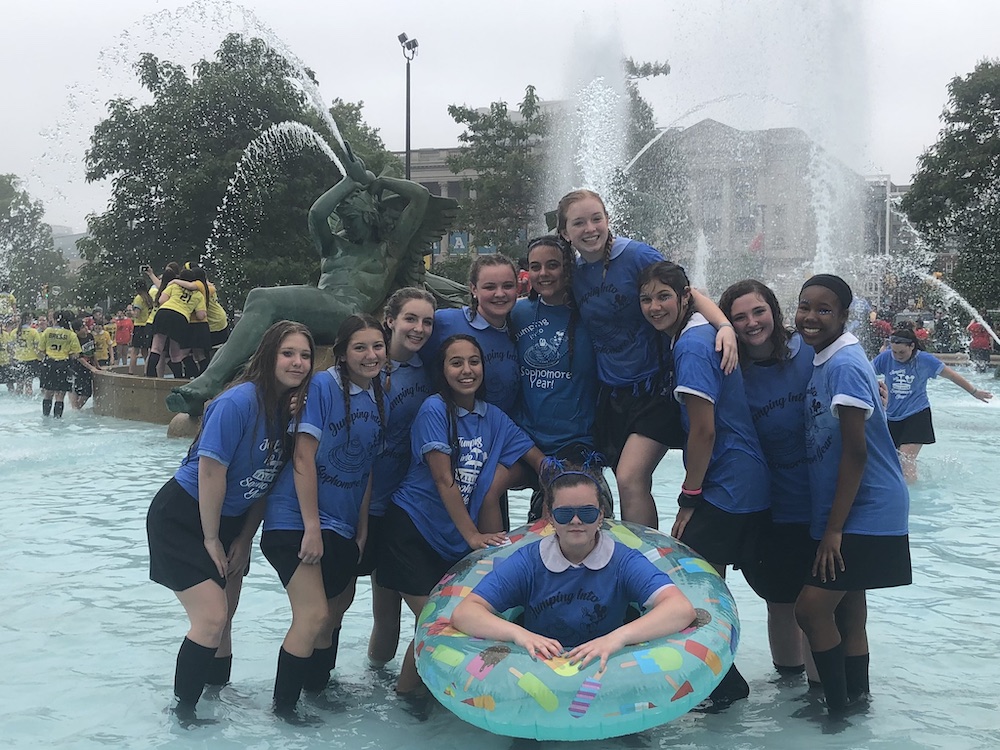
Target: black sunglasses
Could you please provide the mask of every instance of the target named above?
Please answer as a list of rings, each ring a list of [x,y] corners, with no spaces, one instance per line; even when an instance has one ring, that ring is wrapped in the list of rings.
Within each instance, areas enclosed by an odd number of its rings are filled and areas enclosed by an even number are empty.
[[[589,506],[565,506],[552,509],[552,516],[556,523],[563,525],[571,523],[574,517],[578,517],[583,524],[590,524],[595,522],[598,518],[601,510],[596,506]]]

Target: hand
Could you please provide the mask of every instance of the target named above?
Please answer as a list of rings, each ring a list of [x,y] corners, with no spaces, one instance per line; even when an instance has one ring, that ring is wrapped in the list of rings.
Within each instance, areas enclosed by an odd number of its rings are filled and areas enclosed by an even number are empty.
[[[475,550],[504,545],[509,541],[506,532],[496,532],[494,533],[478,533],[472,536],[468,543],[471,549]]]
[[[621,636],[616,635],[617,631],[579,645],[570,651],[567,656],[571,662],[580,661],[579,666],[582,670],[593,658],[600,658],[600,673],[607,668],[607,661],[609,657],[623,648],[626,644]]]
[[[324,548],[321,532],[318,528],[314,530],[305,530],[298,557],[304,564],[318,564],[323,556]]]
[[[306,394],[302,394],[301,397],[298,394],[292,395],[289,401],[290,416],[294,417],[296,416],[301,406],[304,406],[306,398]]]
[[[680,541],[685,528],[693,514],[694,508],[679,508],[678,512],[671,530],[671,536]]]
[[[989,402],[992,398],[993,394],[984,390],[976,389],[970,394],[975,398],[981,401],[985,402]]]
[[[524,648],[533,659],[540,657],[544,660],[556,657],[563,653],[564,649],[557,640],[539,635],[522,628],[520,633],[514,638],[514,642],[518,645]]]
[[[812,576],[819,577],[822,582],[835,581],[837,572],[846,569],[841,553],[842,532],[827,531],[820,542],[812,568]]]
[[[343,162],[347,177],[349,177],[355,182],[362,186],[368,186],[374,176],[366,170],[365,165],[362,159],[354,154],[350,146],[349,142],[345,141],[344,146],[345,158]]]
[[[212,539],[205,538],[204,543],[205,548],[216,567],[219,574],[223,579],[226,577],[227,557],[223,545],[217,537]]]
[[[227,561],[227,578],[239,578],[246,574],[249,566],[251,540],[237,537],[231,545]]]
[[[722,351],[721,367],[726,375],[730,374],[737,366],[739,362],[739,355],[736,335],[732,326],[724,326],[717,331],[715,352]]]
[[[878,389],[880,398],[883,408],[887,408],[889,399],[889,392],[887,386],[885,382],[880,380],[878,383]]]

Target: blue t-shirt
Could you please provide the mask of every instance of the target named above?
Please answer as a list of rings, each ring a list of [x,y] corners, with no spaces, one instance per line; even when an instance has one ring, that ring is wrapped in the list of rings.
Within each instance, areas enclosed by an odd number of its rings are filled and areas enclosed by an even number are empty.
[[[843,529],[845,533],[868,535],[903,535],[908,533],[909,496],[894,445],[888,429],[874,372],[855,336],[846,333],[814,357],[814,371],[807,388],[806,413],[806,443],[812,501],[811,535],[818,541],[825,532],[829,513],[833,503],[842,453],[842,440],[837,411],[842,406],[861,408],[866,412],[865,432],[867,459],[860,486]]]
[[[519,370],[516,346],[508,331],[494,328],[479,314],[470,320],[470,308],[464,307],[460,309],[441,309],[436,311],[433,333],[421,351],[429,365],[438,370],[441,343],[454,334],[467,334],[476,339],[483,350],[484,358],[485,400],[501,409],[505,414],[512,414],[517,400],[519,383]]]
[[[809,524],[811,514],[811,504],[805,444],[805,417],[804,408],[806,387],[812,375],[814,351],[795,332],[788,343],[790,357],[784,361],[770,360],[765,363],[752,363],[742,369],[745,392],[753,421],[770,474],[772,519],[777,523]]]
[[[566,305],[550,306],[539,300],[522,299],[518,301],[512,313],[512,321],[516,332],[521,377],[520,396],[514,418],[546,455],[552,455],[573,442],[593,447],[598,385],[596,371],[596,361],[590,338],[581,320],[574,327],[572,363],[570,359],[569,325],[571,310]]]
[[[673,358],[676,382],[674,394],[681,405],[681,417],[685,432],[690,432],[690,421],[686,403],[687,397],[698,396],[714,404],[715,438],[712,454],[702,484],[703,498],[718,508],[731,513],[747,513],[768,509],[770,501],[769,476],[747,402],[740,368],[727,376],[721,369],[721,354],[715,351],[715,330],[700,314],[695,313],[673,345]],[[685,446],[684,455],[686,464],[688,450]]]
[[[606,274],[603,260],[588,264],[578,257],[572,280],[572,289],[583,321],[591,337],[597,358],[599,382],[615,387],[643,385],[647,391],[655,380],[661,365],[657,356],[656,331],[643,316],[639,303],[638,277],[644,268],[665,259],[660,252],[642,243],[619,237],[614,239]]]
[[[243,515],[254,502],[268,493],[290,455],[291,441],[283,435],[279,440],[268,440],[264,417],[260,412],[255,384],[244,383],[225,390],[210,402],[205,412],[201,433],[175,474],[175,479],[193,498],[198,499],[198,479],[199,457],[205,456],[215,460],[226,467],[226,491],[221,515],[231,517]]]
[[[628,605],[633,601],[644,607],[662,589],[673,585],[671,578],[638,552],[612,540],[608,534],[601,532],[598,546],[580,565],[573,565],[561,554],[555,535],[522,547],[502,561],[475,586],[474,591],[499,613],[518,606],[524,607],[524,627],[531,632],[555,639],[566,649],[608,634],[623,624]]]
[[[900,421],[930,407],[927,391],[927,381],[938,376],[944,368],[944,363],[925,351],[916,350],[911,358],[905,363],[898,362],[893,357],[891,351],[886,350],[875,357],[871,364],[875,373],[884,375],[889,393],[889,399],[886,411],[888,421]]]
[[[432,450],[451,456],[452,452],[449,435],[449,418],[446,403],[436,394],[427,399],[420,408],[411,429],[411,465],[405,479],[393,495],[392,502],[405,510],[423,537],[444,560],[457,561],[471,551],[453,522],[438,492],[425,456]],[[511,466],[534,446],[527,434],[498,408],[477,400],[472,412],[457,408],[458,451],[455,480],[472,520],[477,522],[484,498],[494,478],[498,465]]]
[[[316,464],[319,513],[321,528],[331,530],[348,539],[355,538],[360,510],[375,457],[382,447],[383,433],[373,388],[365,390],[352,383],[348,383],[350,396],[350,423],[348,427],[343,389],[336,367],[313,376],[297,432],[309,434],[319,441],[315,459]],[[304,530],[304,524],[294,484],[294,467],[289,467],[281,476],[269,498],[264,521],[264,530]]]
[[[405,363],[390,361],[389,388],[385,388],[386,376],[382,378],[384,392],[388,401],[387,418],[384,449],[375,459],[372,492],[369,510],[370,515],[383,516],[390,503],[391,496],[407,473],[411,460],[410,429],[417,412],[423,402],[432,392],[430,374],[417,354]]]

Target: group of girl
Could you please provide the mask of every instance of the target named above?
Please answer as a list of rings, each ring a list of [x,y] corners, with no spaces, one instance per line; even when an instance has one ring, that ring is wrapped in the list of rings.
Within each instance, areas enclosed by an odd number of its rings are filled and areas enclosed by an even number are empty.
[[[587,465],[583,472],[599,477],[601,460],[616,473],[622,519],[657,526],[651,475],[669,447],[685,447],[685,472],[672,533],[706,557],[722,574],[729,563],[747,570],[768,603],[774,659],[778,668],[803,669],[802,627],[833,712],[868,692],[864,589],[909,583],[906,489],[888,435],[874,374],[850,335],[844,332],[851,290],[836,277],[814,277],[802,288],[794,337],[782,328],[777,302],[765,287],[724,295],[722,309],[691,288],[682,270],[648,245],[611,235],[603,203],[596,193],[578,190],[559,201],[558,235],[531,241],[526,255],[532,298],[517,301],[517,268],[501,255],[477,257],[470,271],[470,306],[435,312],[433,296],[411,287],[395,293],[386,304],[385,327],[365,314],[348,317],[338,332],[334,367],[309,379],[312,342],[306,330],[286,322],[271,327],[240,382],[210,404],[202,430],[177,474],[156,497],[148,520],[152,578],[173,589],[189,614],[191,628],[178,654],[175,684],[179,712],[190,719],[205,683],[228,679],[231,622],[250,541],[263,518],[262,549],[288,592],[294,617],[279,653],[273,703],[278,714],[295,722],[300,691],[321,693],[335,664],[341,619],[352,601],[356,576],[372,574],[374,625],[369,643],[370,660],[383,664],[397,653],[401,600],[417,615],[440,577],[471,550],[505,543],[504,493],[512,487],[535,486],[546,454]],[[748,695],[748,685],[733,667],[711,698],[716,708]],[[421,690],[410,643],[396,688],[401,694]],[[597,482],[599,508],[610,515],[610,493]]]

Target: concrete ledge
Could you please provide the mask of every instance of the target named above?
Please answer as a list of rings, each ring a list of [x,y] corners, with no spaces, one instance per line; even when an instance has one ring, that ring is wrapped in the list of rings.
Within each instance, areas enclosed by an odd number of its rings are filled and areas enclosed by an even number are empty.
[[[929,352],[934,356],[947,365],[962,365],[969,364],[970,360],[968,354],[964,353],[941,353]],[[991,355],[990,360],[990,365],[1000,365],[1000,355]]]

